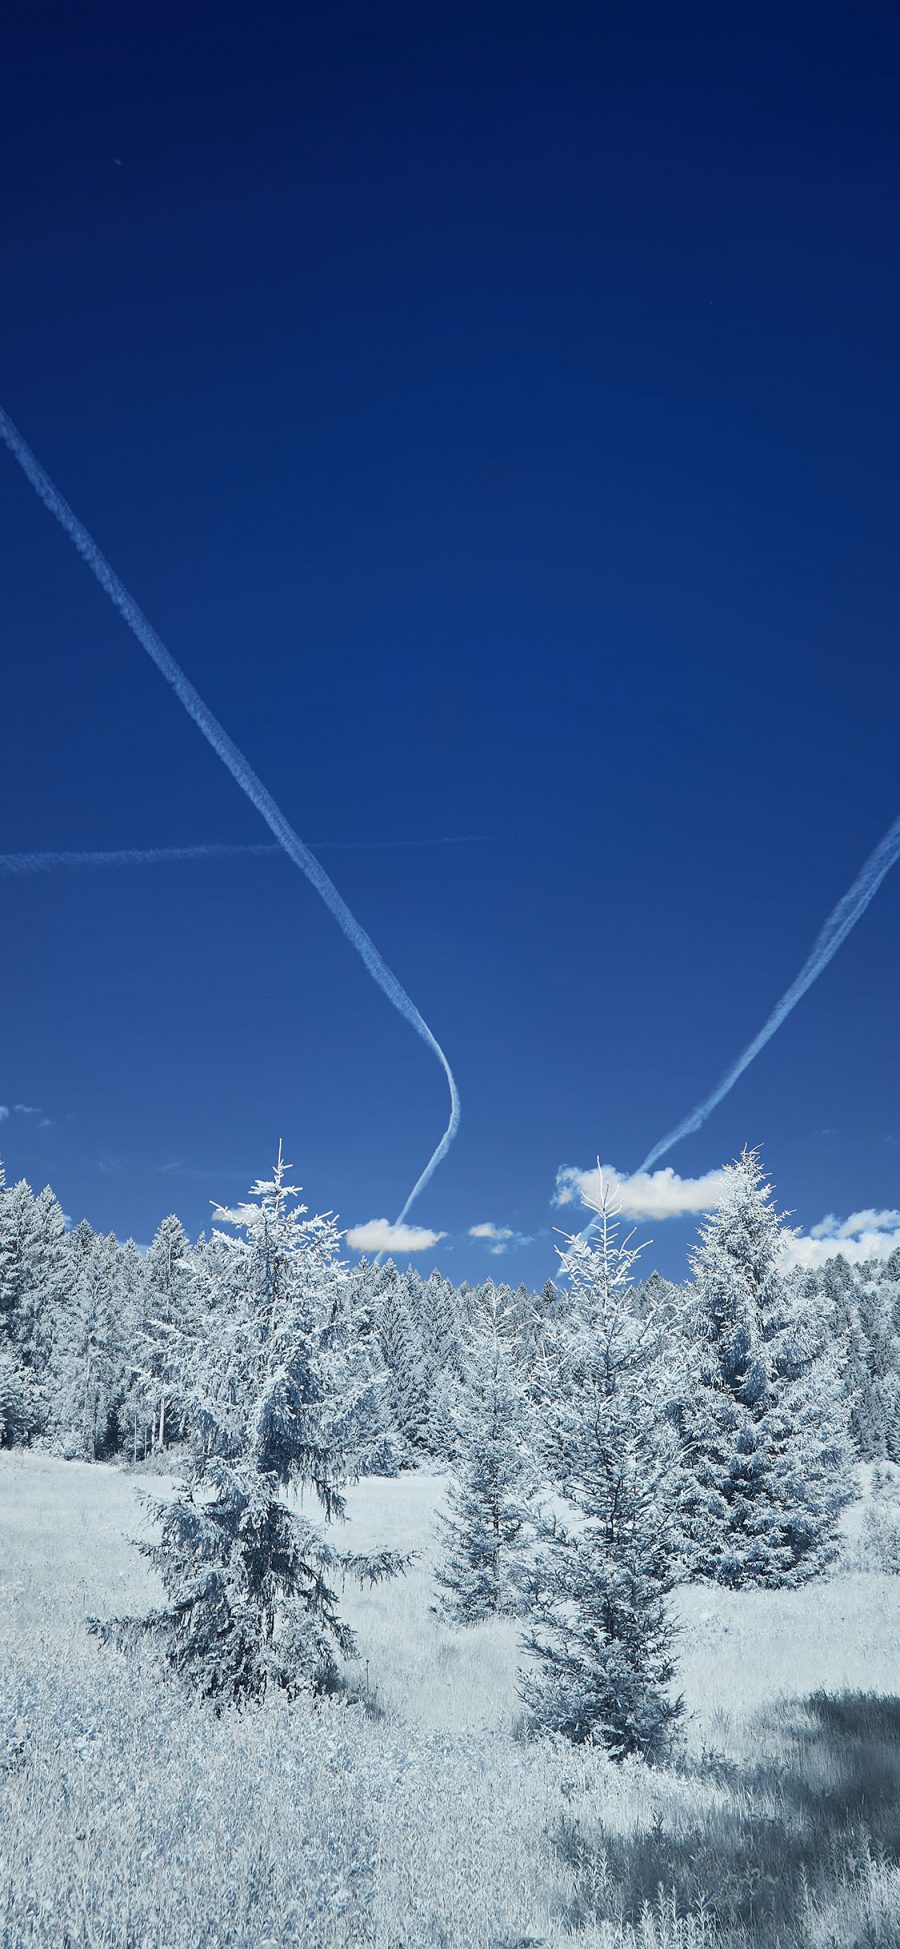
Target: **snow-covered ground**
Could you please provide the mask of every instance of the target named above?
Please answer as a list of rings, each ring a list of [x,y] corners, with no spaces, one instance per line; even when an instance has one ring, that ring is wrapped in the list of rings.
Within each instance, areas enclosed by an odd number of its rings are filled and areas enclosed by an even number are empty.
[[[187,1949],[374,1942],[381,1949],[568,1940],[583,1876],[558,1842],[561,1820],[625,1843],[657,1826],[709,1817],[727,1794],[713,1763],[698,1772],[696,1756],[712,1751],[746,1767],[775,1752],[797,1716],[791,1701],[821,1690],[892,1694],[900,1688],[900,1580],[851,1569],[797,1591],[731,1593],[696,1587],[678,1592],[680,1686],[688,1707],[688,1759],[680,1773],[612,1766],[601,1753],[516,1741],[517,1626],[503,1622],[454,1631],[431,1612],[432,1522],[443,1496],[443,1478],[423,1473],[362,1483],[350,1491],[342,1545],[414,1548],[422,1554],[404,1580],[363,1592],[347,1584],[342,1609],[359,1636],[360,1667],[381,1717],[336,1711],[313,1719],[294,1708],[213,1719],[140,1664],[136,1670],[87,1635],[85,1618],[144,1609],[158,1595],[152,1573],[128,1541],[149,1531],[137,1491],[165,1494],[166,1481],[17,1450],[0,1454],[0,1814],[0,1944],[2,1948]],[[576,1939],[585,1945],[629,1942],[624,1922],[587,1926],[581,1911]],[[712,1941],[658,1919],[641,1945]],[[859,1508],[847,1512],[849,1563]],[[884,1900],[900,1935],[891,1882]]]

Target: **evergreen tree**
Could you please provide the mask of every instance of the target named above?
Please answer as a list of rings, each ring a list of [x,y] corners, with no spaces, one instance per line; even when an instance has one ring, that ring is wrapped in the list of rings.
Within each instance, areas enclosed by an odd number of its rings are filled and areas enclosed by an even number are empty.
[[[418,1314],[419,1334],[428,1386],[426,1445],[431,1456],[448,1459],[453,1451],[452,1400],[455,1382],[461,1370],[462,1340],[455,1293],[451,1283],[434,1268],[420,1286],[418,1294]]]
[[[354,1656],[355,1638],[339,1614],[329,1575],[335,1571],[373,1581],[401,1570],[406,1560],[389,1550],[366,1557],[335,1550],[307,1515],[288,1506],[284,1491],[310,1487],[329,1522],[345,1517],[342,1487],[355,1476],[355,1457],[340,1443],[366,1381],[354,1376],[339,1336],[332,1333],[336,1289],[341,1277],[335,1222],[294,1209],[280,1149],[272,1181],[255,1183],[250,1202],[231,1212],[217,1207],[215,1216],[244,1235],[222,1242],[223,1292],[202,1329],[188,1328],[177,1362],[180,1407],[191,1439],[186,1473],[171,1502],[153,1504],[161,1529],[160,1541],[140,1546],[160,1574],[170,1602],[147,1617],[94,1628],[124,1643],[144,1632],[161,1645],[168,1663],[218,1702],[262,1697],[271,1687],[293,1694],[336,1690],[340,1682],[337,1655]]]
[[[176,1382],[173,1366],[181,1332],[188,1326],[194,1295],[190,1244],[178,1217],[172,1214],[163,1219],[146,1255],[144,1311],[145,1315],[141,1343],[141,1380],[151,1420],[153,1448],[160,1450],[184,1432],[176,1416],[171,1416],[170,1405]]]
[[[680,1415],[688,1465],[683,1511],[686,1562],[691,1572],[732,1586],[798,1584],[819,1573],[835,1555],[838,1515],[850,1496],[846,1428],[835,1365],[823,1348],[810,1359],[791,1308],[782,1266],[786,1236],[756,1152],[746,1150],[728,1170],[721,1204],[701,1231],[701,1244],[692,1261],[695,1282],[690,1315],[693,1359]]]
[[[882,1267],[864,1265],[859,1268],[854,1290],[852,1323],[848,1321],[847,1352],[844,1379],[850,1402],[851,1431],[857,1451],[863,1459],[900,1461],[900,1337],[897,1332],[893,1284],[883,1276]]]
[[[92,1461],[105,1456],[114,1445],[116,1407],[123,1390],[123,1353],[117,1329],[115,1298],[116,1239],[96,1235],[84,1220],[68,1237],[69,1266],[69,1300],[54,1340],[52,1367],[48,1390],[49,1421],[55,1443],[64,1455]]]
[[[377,1330],[388,1378],[388,1399],[390,1419],[400,1438],[405,1459],[414,1464],[427,1455],[430,1435],[430,1409],[433,1377],[423,1349],[418,1317],[417,1290],[421,1283],[411,1268],[402,1276],[395,1275],[393,1282],[378,1298]]]
[[[570,1504],[571,1515],[541,1521],[530,1626],[522,1644],[537,1660],[537,1671],[520,1673],[520,1689],[533,1729],[562,1734],[574,1742],[600,1741],[616,1759],[633,1753],[651,1759],[662,1755],[682,1705],[671,1697],[673,1631],[665,1601],[674,1581],[676,1537],[672,1508],[677,1476],[677,1438],[660,1408],[667,1383],[667,1339],[651,1311],[638,1315],[631,1303],[631,1274],[640,1250],[617,1241],[617,1204],[605,1185],[595,1208],[601,1221],[595,1243],[573,1237],[561,1257],[569,1297],[549,1339],[548,1371],[563,1381],[545,1391],[537,1418],[537,1447],[550,1483]]]
[[[47,1411],[46,1383],[53,1333],[65,1301],[67,1264],[64,1218],[59,1203],[48,1186],[35,1198],[24,1180],[6,1190],[0,1181],[0,1343],[6,1343],[18,1369],[24,1376],[30,1402],[32,1432],[45,1426]]]
[[[456,1385],[450,1413],[453,1451],[457,1459],[447,1500],[449,1515],[438,1518],[437,1531],[443,1553],[434,1577],[441,1593],[439,1607],[449,1621],[466,1625],[494,1615],[518,1615],[523,1609],[525,1552],[531,1539],[535,1511],[530,1503],[536,1484],[526,1441],[525,1385],[516,1367],[511,1341],[512,1321],[509,1312],[498,1307],[473,1333],[462,1355],[463,1375]]]
[[[418,1317],[420,1336],[423,1351],[432,1373],[453,1375],[459,1371],[462,1352],[460,1329],[457,1313],[456,1296],[451,1283],[436,1269],[432,1269],[424,1283],[419,1281],[418,1302]]]
[[[8,1447],[27,1442],[35,1428],[36,1414],[30,1378],[8,1347],[0,1343],[0,1447]]]
[[[403,1443],[392,1424],[389,1401],[389,1378],[374,1325],[373,1268],[365,1259],[349,1274],[345,1274],[335,1285],[327,1344],[341,1361],[350,1386],[344,1386],[333,1396],[333,1435],[348,1457],[352,1456],[357,1475],[396,1476],[403,1460]]]

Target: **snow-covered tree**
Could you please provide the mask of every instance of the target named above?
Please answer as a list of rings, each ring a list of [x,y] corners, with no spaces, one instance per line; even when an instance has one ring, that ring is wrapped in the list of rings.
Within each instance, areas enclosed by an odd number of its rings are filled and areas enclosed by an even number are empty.
[[[421,1284],[417,1295],[419,1336],[423,1355],[423,1365],[428,1387],[428,1403],[426,1441],[428,1452],[435,1457],[448,1459],[454,1450],[451,1406],[454,1384],[461,1370],[462,1354],[462,1333],[455,1292],[451,1282],[435,1268]]]
[[[851,1432],[857,1452],[862,1459],[900,1461],[900,1335],[896,1326],[894,1289],[879,1266],[860,1265],[845,1314],[845,1355],[843,1377],[849,1404]]]
[[[441,1594],[439,1608],[449,1621],[466,1624],[494,1615],[522,1614],[526,1552],[533,1535],[535,1474],[526,1436],[525,1384],[514,1361],[511,1313],[496,1305],[491,1315],[476,1328],[462,1352],[462,1377],[456,1382],[449,1407],[452,1450],[457,1460],[447,1498],[448,1515],[438,1517],[436,1529],[443,1551],[434,1577]]]
[[[680,1412],[687,1466],[682,1514],[686,1563],[691,1573],[733,1586],[797,1584],[819,1573],[835,1556],[838,1515],[850,1496],[846,1425],[835,1362],[821,1342],[804,1347],[803,1322],[792,1311],[782,1265],[787,1234],[774,1207],[772,1188],[764,1176],[757,1151],[746,1150],[728,1170],[720,1204],[701,1231],[701,1243],[691,1262],[695,1281],[689,1314],[693,1358]]]
[[[140,1349],[141,1382],[151,1422],[153,1447],[159,1451],[183,1432],[177,1418],[169,1411],[176,1380],[173,1368],[182,1329],[189,1327],[194,1291],[190,1243],[177,1215],[171,1214],[163,1219],[147,1252],[145,1266],[144,1317]]]
[[[109,1452],[115,1441],[115,1413],[123,1388],[123,1355],[116,1304],[117,1240],[95,1234],[83,1220],[67,1238],[69,1262],[69,1297],[54,1340],[48,1395],[49,1422],[54,1441],[64,1455],[95,1461]]]
[[[0,1343],[0,1447],[10,1447],[27,1441],[34,1430],[36,1415],[30,1375],[24,1370],[8,1347]]]
[[[548,1341],[547,1369],[556,1383],[543,1392],[536,1418],[536,1446],[550,1484],[568,1503],[570,1513],[541,1520],[530,1624],[522,1644],[536,1659],[536,1669],[520,1673],[520,1690],[533,1730],[561,1733],[574,1742],[601,1741],[615,1758],[636,1754],[652,1759],[663,1752],[682,1707],[671,1695],[673,1630],[665,1601],[675,1579],[677,1540],[672,1508],[678,1476],[677,1436],[661,1408],[665,1393],[669,1343],[650,1308],[638,1314],[631,1303],[632,1270],[641,1250],[617,1239],[617,1202],[605,1184],[594,1207],[600,1220],[595,1242],[572,1237],[560,1258],[569,1293]]]
[[[388,1374],[388,1397],[390,1418],[401,1439],[406,1460],[415,1464],[428,1453],[430,1434],[430,1416],[433,1375],[423,1347],[418,1315],[418,1291],[422,1283],[414,1271],[408,1269],[379,1293],[376,1321],[379,1341]]]
[[[389,1398],[389,1377],[374,1324],[375,1308],[372,1293],[374,1268],[365,1260],[335,1283],[327,1344],[341,1361],[349,1384],[334,1395],[332,1406],[334,1436],[359,1475],[396,1476],[403,1461],[403,1443],[392,1423]]]
[[[462,1353],[461,1337],[454,1288],[449,1280],[434,1267],[425,1280],[420,1282],[418,1297],[418,1318],[422,1347],[432,1372],[451,1374],[458,1372]]]
[[[405,1559],[390,1551],[363,1556],[336,1550],[306,1513],[288,1505],[285,1490],[310,1488],[329,1522],[346,1515],[341,1488],[356,1475],[356,1456],[340,1443],[369,1377],[357,1377],[333,1328],[335,1296],[342,1277],[336,1223],[329,1217],[308,1217],[287,1182],[280,1148],[272,1180],[254,1184],[250,1201],[232,1212],[217,1207],[215,1217],[242,1235],[222,1242],[223,1290],[200,1330],[171,1329],[182,1341],[173,1369],[190,1446],[185,1475],[171,1500],[153,1505],[161,1529],[160,1540],[140,1546],[161,1575],[169,1604],[144,1618],[94,1627],[121,1642],[145,1633],[160,1644],[170,1666],[219,1702],[261,1697],[270,1687],[294,1694],[335,1690],[340,1683],[338,1655],[354,1656],[355,1639],[340,1615],[329,1577],[336,1572],[374,1581],[403,1569]]]
[[[7,1189],[0,1186],[0,1338],[10,1349],[20,1370],[26,1375],[34,1428],[44,1427],[47,1412],[46,1381],[54,1331],[65,1303],[67,1288],[67,1264],[64,1217],[58,1202],[48,1186],[35,1198],[25,1180]]]

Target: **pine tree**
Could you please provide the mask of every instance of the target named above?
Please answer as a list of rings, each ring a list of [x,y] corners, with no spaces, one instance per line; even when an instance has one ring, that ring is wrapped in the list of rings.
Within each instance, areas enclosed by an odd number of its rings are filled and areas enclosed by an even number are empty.
[[[69,1298],[54,1341],[48,1396],[49,1423],[55,1444],[64,1455],[90,1461],[104,1457],[114,1445],[116,1407],[123,1390],[123,1354],[117,1327],[115,1297],[117,1240],[96,1235],[83,1220],[68,1237],[69,1273]]]
[[[145,1284],[145,1318],[141,1342],[141,1378],[152,1427],[152,1442],[155,1449],[161,1450],[184,1431],[170,1412],[170,1404],[175,1385],[173,1362],[181,1331],[188,1326],[193,1298],[192,1262],[189,1240],[177,1216],[169,1214],[161,1223],[146,1255]]]
[[[0,1447],[11,1447],[28,1441],[35,1427],[36,1413],[30,1377],[20,1365],[8,1346],[0,1343]]]
[[[449,1621],[466,1625],[494,1615],[520,1615],[523,1609],[526,1550],[533,1534],[535,1477],[526,1439],[525,1385],[517,1370],[511,1342],[513,1321],[508,1311],[495,1306],[491,1316],[475,1329],[462,1353],[462,1371],[449,1412],[455,1472],[447,1497],[449,1515],[438,1517],[437,1530],[443,1553],[434,1577],[442,1595],[438,1607]]]
[[[691,1304],[692,1364],[680,1415],[688,1467],[683,1509],[686,1564],[692,1573],[733,1586],[798,1584],[819,1573],[835,1555],[838,1515],[850,1496],[846,1431],[835,1366],[821,1346],[816,1359],[807,1356],[782,1271],[786,1233],[773,1205],[773,1190],[764,1177],[757,1151],[746,1150],[728,1170],[721,1203],[701,1232],[701,1244],[692,1261],[695,1282]]]
[[[900,1460],[900,1338],[897,1331],[892,1283],[884,1278],[881,1267],[866,1265],[858,1267],[847,1325],[846,1357],[843,1375],[850,1402],[851,1431],[858,1454],[865,1460]]]
[[[353,1657],[356,1641],[340,1615],[328,1577],[336,1571],[370,1581],[396,1574],[407,1560],[389,1550],[366,1557],[335,1550],[307,1515],[288,1506],[285,1490],[311,1488],[328,1522],[345,1517],[342,1487],[355,1476],[355,1457],[340,1443],[367,1377],[360,1383],[332,1330],[336,1290],[341,1278],[337,1229],[331,1217],[307,1218],[286,1178],[280,1147],[273,1178],[253,1185],[250,1202],[231,1212],[216,1207],[216,1219],[244,1235],[221,1241],[222,1289],[201,1330],[190,1326],[174,1364],[190,1447],[185,1475],[170,1502],[152,1504],[162,1530],[159,1541],[140,1546],[162,1578],[170,1603],[147,1617],[94,1626],[101,1635],[126,1643],[145,1633],[160,1644],[169,1665],[218,1702],[259,1698],[272,1687],[292,1695],[336,1690],[340,1683],[338,1656]]]
[[[17,1342],[13,1331],[15,1316],[13,1297],[15,1290],[14,1266],[15,1260],[15,1228],[12,1222],[11,1193],[7,1191],[3,1166],[0,1159],[0,1446],[10,1446],[27,1441],[32,1433],[36,1418],[31,1384],[21,1364]]]
[[[455,1293],[451,1283],[434,1268],[420,1286],[418,1296],[419,1334],[428,1382],[428,1401],[426,1443],[429,1455],[448,1460],[453,1452],[452,1400],[455,1382],[461,1370],[462,1340]]]
[[[418,1317],[417,1290],[421,1283],[411,1268],[403,1275],[395,1275],[393,1282],[379,1295],[376,1319],[378,1336],[388,1376],[388,1399],[390,1419],[401,1440],[403,1457],[411,1464],[421,1461],[428,1451],[430,1432],[430,1413],[433,1378],[423,1349]]]
[[[48,1186],[35,1198],[24,1180],[6,1190],[0,1183],[0,1339],[5,1341],[26,1378],[35,1429],[44,1426],[47,1411],[46,1382],[53,1332],[65,1301],[67,1265],[64,1217],[58,1202]]]
[[[347,1456],[353,1458],[354,1471],[359,1475],[396,1476],[403,1460],[403,1443],[392,1424],[389,1401],[389,1378],[374,1325],[375,1306],[373,1299],[374,1268],[365,1259],[335,1284],[327,1343],[341,1363],[350,1386],[342,1386],[333,1399],[333,1435]]]
[[[541,1521],[530,1625],[522,1644],[537,1660],[537,1671],[520,1673],[520,1689],[533,1729],[562,1734],[574,1742],[600,1741],[616,1759],[635,1753],[651,1760],[663,1754],[682,1706],[671,1697],[673,1628],[665,1604],[677,1570],[673,1502],[677,1477],[677,1436],[662,1410],[669,1365],[667,1337],[650,1310],[638,1315],[631,1304],[631,1274],[640,1250],[616,1239],[618,1205],[604,1185],[595,1208],[600,1222],[595,1244],[573,1237],[560,1257],[570,1292],[549,1340],[548,1371],[564,1381],[545,1392],[537,1419],[537,1447],[551,1484],[569,1503],[572,1515]]]

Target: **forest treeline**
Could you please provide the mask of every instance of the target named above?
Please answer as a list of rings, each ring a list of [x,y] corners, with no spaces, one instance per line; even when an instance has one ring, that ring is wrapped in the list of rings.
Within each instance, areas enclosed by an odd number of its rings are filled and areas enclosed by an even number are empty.
[[[0,1446],[37,1440],[68,1458],[139,1461],[178,1442],[184,1430],[171,1405],[169,1327],[215,1318],[228,1256],[221,1232],[191,1241],[177,1216],[165,1216],[148,1250],[95,1231],[85,1219],[68,1231],[60,1204],[49,1185],[36,1195],[25,1180],[7,1186],[0,1160]],[[502,1313],[519,1372],[533,1374],[547,1328],[566,1308],[566,1282],[549,1279],[539,1292],[495,1281],[454,1284],[435,1268],[423,1276],[414,1265],[373,1264],[364,1257],[345,1273],[348,1303],[360,1312],[375,1364],[385,1380],[382,1449],[371,1454],[372,1468],[387,1474],[430,1458],[449,1462],[454,1449],[447,1404],[472,1327],[495,1309]],[[888,1259],[852,1264],[839,1253],[814,1270],[796,1270],[782,1281],[792,1307],[830,1350],[858,1459],[900,1461],[900,1247]],[[690,1304],[691,1286],[676,1286],[655,1273],[633,1286],[633,1307],[639,1312],[652,1306],[670,1321],[673,1335]]]

